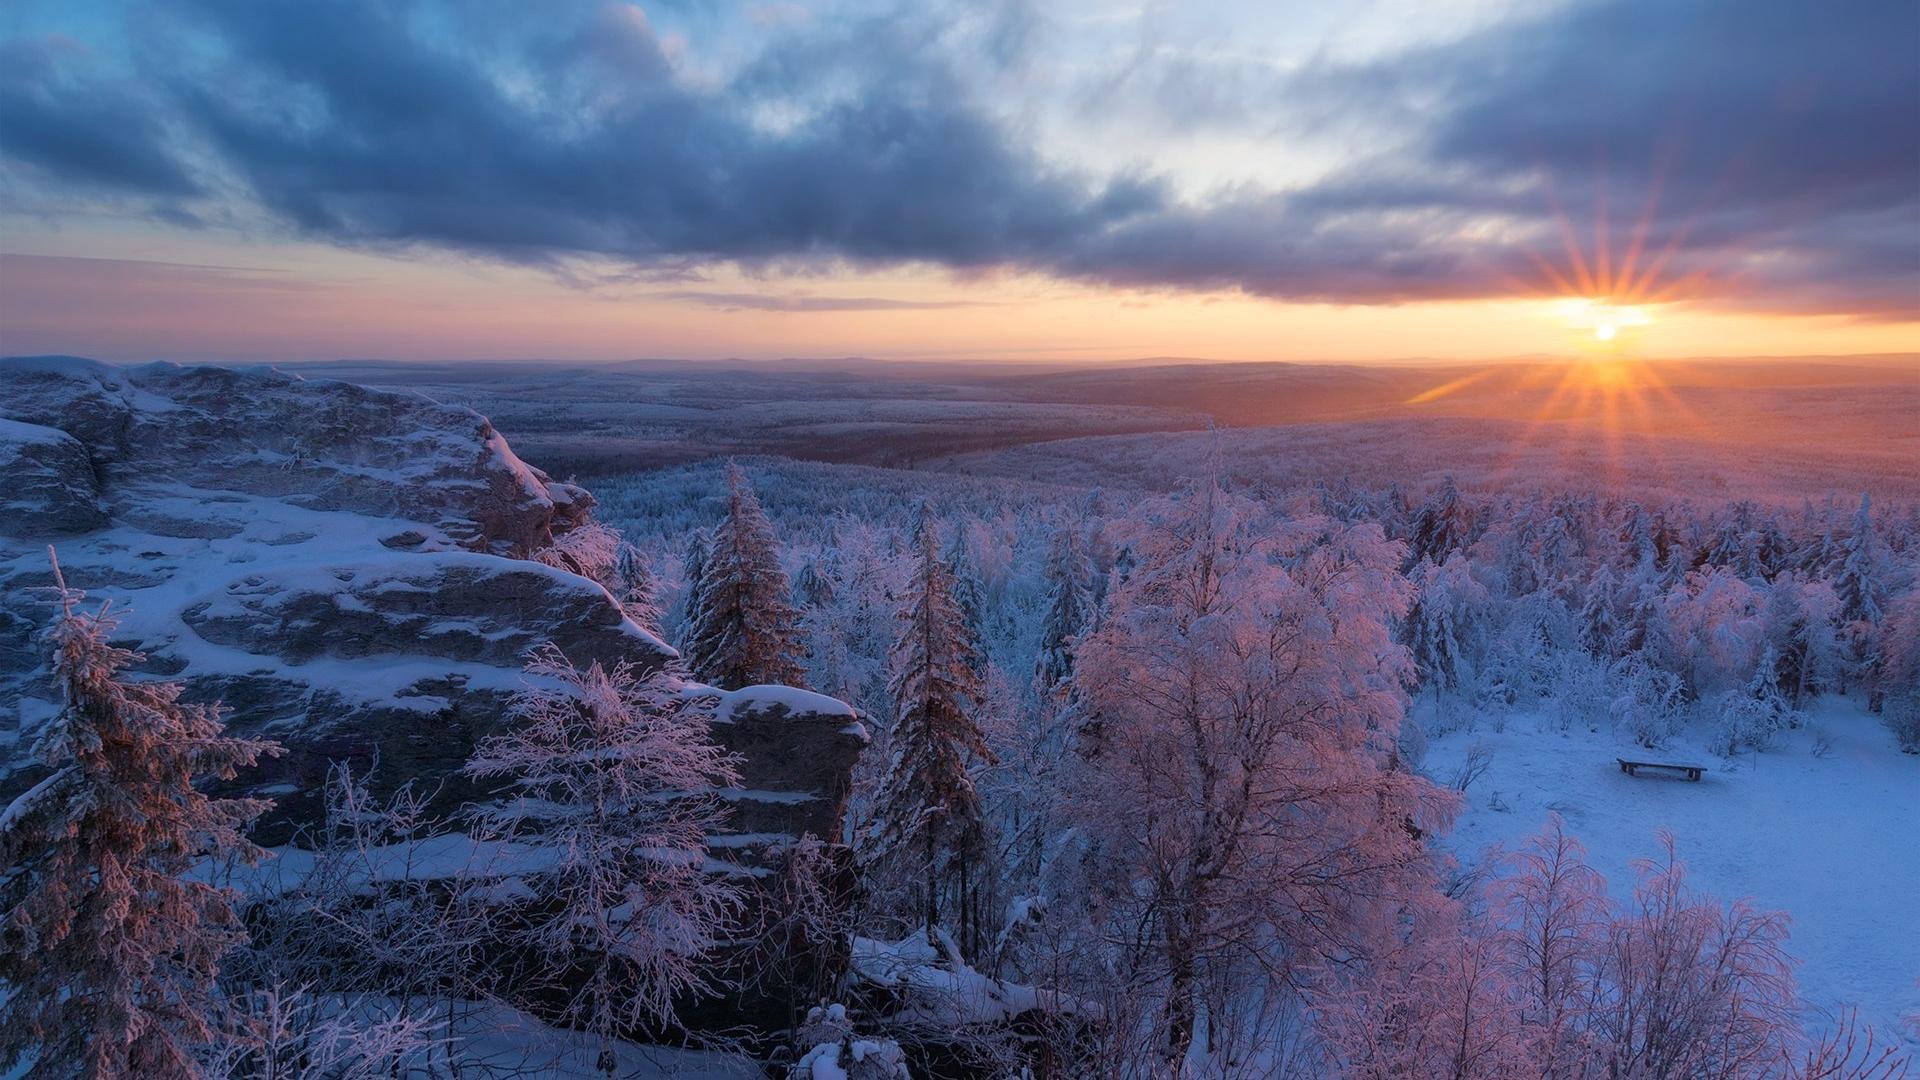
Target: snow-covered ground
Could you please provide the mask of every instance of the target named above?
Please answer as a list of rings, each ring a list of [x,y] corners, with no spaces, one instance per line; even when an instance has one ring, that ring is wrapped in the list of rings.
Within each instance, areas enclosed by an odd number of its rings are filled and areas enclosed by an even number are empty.
[[[515,1075],[546,1080],[582,1080],[603,1075],[595,1066],[597,1045],[590,1035],[556,1028],[504,1005],[475,1006],[443,1034],[451,1036],[457,1062],[478,1075]],[[615,1043],[616,1075],[631,1080],[758,1080],[766,1075],[763,1069],[744,1055],[620,1042]]]
[[[1724,899],[1744,897],[1793,917],[1789,949],[1802,961],[1798,976],[1805,1000],[1819,1007],[1853,1003],[1883,1036],[1896,1031],[1919,1047],[1920,1032],[1900,1028],[1900,1019],[1920,1013],[1920,756],[1899,753],[1887,728],[1851,702],[1820,704],[1807,727],[1789,734],[1776,749],[1727,761],[1683,737],[1663,752],[1636,748],[1626,736],[1578,729],[1563,735],[1548,718],[1511,716],[1499,731],[1490,719],[1431,741],[1425,767],[1438,782],[1451,781],[1475,742],[1492,750],[1491,765],[1469,788],[1463,813],[1449,841],[1464,863],[1477,857],[1492,843],[1514,849],[1557,811],[1588,850],[1589,862],[1605,876],[1616,898],[1631,895],[1634,861],[1657,854],[1656,831],[1672,831],[1694,887]],[[1701,764],[1709,769],[1699,783],[1620,773],[1615,757]],[[1823,755],[1814,751],[1819,731],[1831,742]]]

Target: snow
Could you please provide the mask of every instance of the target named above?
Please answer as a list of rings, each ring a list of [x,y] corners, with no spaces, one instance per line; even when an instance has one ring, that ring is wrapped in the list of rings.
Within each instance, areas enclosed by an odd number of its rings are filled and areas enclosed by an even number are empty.
[[[76,379],[90,379],[107,386],[118,386],[124,382],[120,368],[100,361],[69,355],[40,355],[36,356],[8,356],[3,359],[9,372],[50,375]]]
[[[936,927],[931,940],[924,928],[895,943],[855,936],[851,948],[852,977],[868,984],[900,991],[904,1001],[899,1017],[951,1028],[968,1024],[1004,1023],[1035,1009],[1058,1013],[1080,1011],[1084,1004],[1064,994],[991,978],[966,965],[950,935]]]
[[[550,1026],[525,1013],[500,1004],[467,1003],[447,1030],[457,1062],[480,1075],[513,1075],[558,1080],[585,1080],[603,1075],[593,1067],[598,1048],[593,1035]],[[722,1052],[647,1045],[615,1041],[616,1075],[626,1080],[758,1080],[766,1076],[759,1065],[744,1056]]]
[[[1851,1004],[1883,1035],[1901,1030],[1898,1019],[1920,1012],[1920,936],[1913,902],[1920,892],[1920,756],[1898,753],[1891,732],[1854,702],[1827,700],[1775,750],[1728,760],[1708,753],[1698,739],[1680,738],[1665,750],[1649,751],[1606,731],[1561,733],[1541,717],[1515,716],[1498,732],[1483,718],[1477,728],[1432,739],[1425,767],[1439,781],[1449,780],[1475,742],[1494,753],[1489,769],[1469,789],[1461,818],[1447,842],[1465,863],[1496,843],[1511,851],[1543,827],[1549,813],[1559,813],[1618,899],[1631,895],[1634,860],[1656,855],[1656,830],[1672,831],[1694,888],[1728,900],[1747,896],[1763,908],[1784,910],[1793,919],[1789,950],[1802,961],[1797,976],[1804,998],[1817,1009]],[[1709,769],[1700,782],[1621,774],[1615,758],[1701,763]],[[1833,745],[1823,757],[1813,753],[1815,733],[1823,731]]]
[[[69,765],[57,770],[12,800],[0,815],[0,835],[9,832],[34,811],[41,802],[66,785],[76,771],[75,766]]]
[[[850,1039],[842,1043],[822,1043],[812,1048],[794,1066],[791,1075],[795,1080],[850,1080],[849,1066],[863,1066],[862,1075],[906,1078],[910,1076],[902,1049],[893,1040],[863,1039]],[[843,1058],[850,1064],[842,1065]]]
[[[0,444],[27,445],[59,445],[68,443],[79,444],[73,437],[57,429],[13,420],[0,417]]]
[[[450,832],[415,840],[375,847],[346,858],[353,869],[342,884],[360,888],[375,882],[440,880],[463,876],[506,880],[547,869],[560,860],[560,850],[535,844],[479,839],[464,833]],[[234,867],[223,881],[253,895],[271,895],[296,888],[313,873],[318,858],[313,850],[286,845],[266,849],[267,857],[254,867]],[[220,877],[223,871],[205,866],[201,876]]]
[[[714,717],[715,723],[732,723],[736,714],[741,715],[784,708],[791,717],[812,716],[841,717],[857,723],[858,715],[851,705],[829,696],[789,686],[764,684],[744,687],[734,691],[722,691],[701,687],[696,691],[703,695],[708,692],[719,695]]]

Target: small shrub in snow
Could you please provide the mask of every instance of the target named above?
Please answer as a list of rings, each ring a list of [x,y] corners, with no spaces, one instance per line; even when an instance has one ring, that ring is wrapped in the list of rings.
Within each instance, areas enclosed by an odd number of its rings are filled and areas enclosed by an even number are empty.
[[[1811,743],[1811,752],[1814,757],[1823,759],[1831,755],[1834,748],[1834,739],[1830,731],[1823,726],[1815,725],[1810,727]]]
[[[1717,712],[1717,723],[1710,740],[1710,749],[1729,757],[1743,749],[1762,750],[1772,746],[1783,729],[1797,725],[1797,716],[1780,689],[1774,652],[1770,646],[1765,649],[1752,679],[1744,690],[1730,691],[1722,695]]]
[[[204,1062],[203,1080],[380,1080],[405,1074],[404,1065],[446,1040],[438,1024],[401,1010],[368,1014],[341,1008],[338,1002],[286,987],[272,986],[229,1000],[236,1031]]]
[[[1717,755],[1730,757],[1746,750],[1761,750],[1769,748],[1773,743],[1776,730],[1774,719],[1764,705],[1735,690],[1722,695],[1716,713],[1715,724],[1708,738],[1708,748]]]
[[[911,1080],[911,1073],[907,1066],[904,1051],[893,1040],[849,1038],[840,1042],[815,1045],[794,1067],[791,1076],[794,1080]]]
[[[1639,746],[1657,750],[1666,746],[1679,727],[1685,709],[1683,684],[1679,676],[1658,666],[1643,656],[1636,655],[1621,661],[1615,668],[1620,690],[1613,699],[1610,710],[1615,726],[1628,732]]]
[[[795,1031],[796,1040],[809,1048],[790,1071],[791,1080],[910,1080],[904,1053],[898,1043],[890,1039],[856,1036],[846,1005],[832,1002],[811,1008],[805,1020]]]
[[[1475,741],[1469,748],[1462,764],[1455,772],[1449,784],[1456,792],[1466,793],[1474,781],[1486,773],[1493,761],[1493,749],[1486,741]]]

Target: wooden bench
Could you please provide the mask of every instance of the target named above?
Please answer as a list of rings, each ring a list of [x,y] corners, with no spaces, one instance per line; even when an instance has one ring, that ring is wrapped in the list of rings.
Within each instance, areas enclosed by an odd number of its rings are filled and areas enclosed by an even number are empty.
[[[1640,769],[1666,770],[1683,774],[1688,781],[1699,781],[1706,768],[1695,765],[1634,761],[1618,758],[1620,771],[1630,776],[1637,776]]]

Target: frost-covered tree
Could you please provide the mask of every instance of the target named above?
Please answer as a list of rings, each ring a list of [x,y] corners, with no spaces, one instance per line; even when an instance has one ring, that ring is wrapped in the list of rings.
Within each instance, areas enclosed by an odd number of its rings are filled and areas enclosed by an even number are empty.
[[[976,670],[983,670],[987,657],[984,645],[986,629],[987,597],[978,567],[964,529],[956,530],[946,552],[946,560],[952,576],[954,600],[961,613],[968,640],[976,644],[974,663]]]
[[[1404,634],[1422,679],[1438,694],[1444,689],[1454,689],[1472,676],[1479,649],[1480,623],[1489,602],[1487,590],[1473,577],[1468,559],[1458,553],[1439,566],[1427,561],[1416,568],[1414,578],[1418,588],[1416,600],[1404,623]]]
[[[1567,1078],[1580,1076],[1579,1060],[1587,1056],[1581,1026],[1590,1002],[1589,977],[1597,958],[1600,936],[1608,914],[1604,879],[1584,862],[1584,850],[1554,813],[1543,831],[1528,841],[1515,856],[1513,872],[1499,883],[1496,893],[1508,974],[1516,991],[1514,1003],[1531,1059],[1544,1077]]]
[[[1603,660],[1612,660],[1615,655],[1615,644],[1619,634],[1616,609],[1616,582],[1610,567],[1602,564],[1585,585],[1576,621],[1578,642],[1591,656]]]
[[[1398,906],[1432,894],[1427,857],[1418,836],[1442,823],[1452,802],[1424,779],[1397,766],[1395,740],[1405,705],[1399,689],[1411,663],[1390,630],[1408,604],[1398,544],[1387,543],[1375,525],[1344,527],[1322,520],[1271,526],[1253,504],[1209,487],[1148,505],[1129,528],[1138,566],[1110,595],[1108,617],[1080,645],[1076,677],[1093,720],[1081,742],[1084,760],[1067,801],[1085,846],[1086,884],[1062,896],[1090,908],[1102,978],[1139,1008],[1140,1052],[1168,1058],[1212,1053],[1230,1037],[1226,1016],[1263,992],[1281,993],[1308,963],[1363,948]]]
[[[723,807],[710,792],[739,783],[732,759],[711,741],[703,704],[684,695],[681,680],[664,668],[644,673],[629,665],[577,667],[551,644],[536,651],[527,666],[528,685],[514,699],[515,727],[481,745],[465,769],[474,778],[506,781],[503,802],[480,811],[483,828],[546,855],[524,879],[532,895],[519,909],[518,938],[548,961],[569,1022],[592,1031],[599,1043],[598,1067],[611,1076],[615,1033],[634,1025],[673,1023],[675,996],[716,991],[716,970],[702,956],[721,939],[740,902],[739,888],[706,870],[706,836],[723,821]]]
[[[1777,653],[1780,684],[1794,708],[1800,708],[1806,699],[1839,673],[1844,660],[1835,626],[1840,605],[1831,588],[1823,582],[1806,581],[1790,570],[1776,576],[1768,590],[1762,617],[1762,636],[1765,644]]]
[[[970,863],[977,859],[985,844],[985,821],[969,765],[993,761],[974,712],[982,698],[974,661],[976,650],[953,592],[951,573],[941,557],[933,522],[923,516],[917,539],[914,569],[900,617],[900,632],[892,656],[895,717],[891,730],[891,760],[872,815],[867,840],[871,855],[918,867],[925,926],[939,927],[940,899],[946,879],[957,875],[962,896],[959,908],[963,921],[969,914],[965,894]]]
[[[602,523],[588,522],[555,536],[551,545],[533,551],[531,557],[535,561],[587,577],[606,587],[617,596],[615,574],[622,548],[626,546],[618,531]]]
[[[695,677],[725,690],[766,683],[802,686],[804,649],[798,612],[791,603],[789,581],[780,564],[773,531],[743,469],[730,464],[728,514],[708,543],[692,592],[685,646],[686,660]]]
[[[1073,531],[1062,529],[1056,533],[1044,574],[1048,590],[1040,632],[1039,654],[1035,674],[1036,689],[1044,696],[1052,694],[1072,673],[1074,644],[1091,620],[1093,602],[1088,589],[1085,561]]]
[[[1863,493],[1832,584],[1840,604],[1840,614],[1848,677],[1864,680],[1871,686],[1875,685],[1874,672],[1881,662],[1880,625],[1883,615],[1880,599],[1880,570],[1869,496]],[[1877,706],[1882,703],[1876,692],[1872,703]]]
[[[1493,883],[1485,902],[1443,908],[1407,923],[1400,945],[1381,956],[1341,962],[1310,994],[1328,1059],[1313,1073],[1384,1080],[1500,1080],[1521,1076],[1557,1080],[1676,1077],[1740,1080],[1893,1080],[1906,1074],[1906,1056],[1843,1037],[1809,1038],[1797,1021],[1784,915],[1695,895],[1687,887],[1671,838],[1662,835],[1663,857],[1636,863],[1638,882],[1631,903],[1617,906],[1556,819],[1526,845],[1509,871]]]
[[[437,1022],[409,1012],[382,1012],[376,1008],[361,1014],[341,1010],[328,996],[297,988],[276,985],[247,991],[234,1004],[238,1030],[207,1056],[200,1076],[207,1080],[380,1080],[409,1074],[407,1066],[446,1046],[449,1038]]]
[[[1662,858],[1637,863],[1638,883],[1627,909],[1615,916],[1599,944],[1591,977],[1593,1006],[1585,1024],[1595,1048],[1595,1075],[1622,1077],[1743,1077],[1768,1075],[1763,1070],[1781,1060],[1795,1033],[1791,961],[1784,950],[1788,919],[1781,913],[1756,910],[1742,901],[1722,905],[1689,890],[1671,835],[1661,834]]]
[[[1840,616],[1847,623],[1868,624],[1880,622],[1882,615],[1879,599],[1879,576],[1870,495],[1863,494],[1844,548],[1834,587],[1841,605]]]
[[[1415,566],[1425,559],[1443,565],[1450,555],[1466,547],[1472,538],[1474,515],[1459,491],[1452,476],[1448,476],[1440,488],[1432,494],[1414,515],[1408,535],[1407,567]]]
[[[1882,660],[1878,675],[1880,689],[1884,696],[1883,716],[1905,752],[1920,754],[1920,588],[1913,588],[1889,601],[1884,626]]]
[[[202,780],[226,779],[280,749],[275,743],[225,736],[218,706],[182,702],[178,683],[126,681],[120,673],[139,656],[109,643],[116,621],[108,605],[91,612],[78,610],[83,594],[67,587],[56,563],[53,593],[61,612],[50,630],[52,673],[64,696],[64,707],[43,729],[33,750],[53,773],[0,814],[0,833],[39,827],[37,837],[7,836],[8,865],[0,879],[0,1072],[33,1057],[38,1075],[190,1077],[199,1075],[197,1057],[223,1028],[214,980],[222,955],[245,935],[235,916],[236,894],[188,875],[201,862],[258,855],[241,830],[272,804],[266,799],[215,799],[195,787]]]
[[[692,631],[696,612],[700,610],[702,601],[701,593],[705,577],[705,568],[712,538],[706,530],[696,528],[691,531],[686,542],[687,547],[682,559],[682,580],[685,584],[673,611],[673,625],[675,629],[675,640],[685,641]]]
[[[626,616],[657,635],[661,630],[664,611],[658,580],[645,555],[635,546],[624,542],[618,547],[612,568],[610,590]]]
[[[809,613],[830,609],[836,602],[836,591],[831,573],[823,567],[823,559],[814,558],[806,560],[793,583],[794,598],[801,607]]]
[[[404,1055],[429,1072],[454,1049],[445,1035],[460,1028],[461,1015],[498,988],[499,966],[483,962],[493,935],[495,883],[487,881],[486,850],[476,847],[462,866],[447,859],[448,823],[429,811],[435,794],[408,781],[383,798],[373,795],[368,777],[339,760],[329,770],[323,787],[324,813],[315,827],[301,830],[293,846],[311,852],[309,859],[275,859],[255,874],[244,916],[251,931],[247,945],[230,953],[220,972],[225,996],[235,1007],[235,1029],[210,1064],[210,1071],[246,1076],[330,1077],[379,1072],[410,1032],[422,1041]]]
[[[1795,722],[1790,704],[1781,690],[1777,656],[1771,645],[1766,645],[1747,686],[1741,690],[1729,691],[1721,697],[1718,726],[1713,738],[1713,750],[1730,755],[1742,749],[1764,749],[1771,745],[1779,731]]]
[[[1687,572],[1667,593],[1661,602],[1664,618],[1664,641],[1651,635],[1644,649],[1664,648],[1654,654],[1663,665],[1680,676],[1689,701],[1743,684],[1757,655],[1762,628],[1760,616],[1761,594],[1750,584],[1723,566]]]

